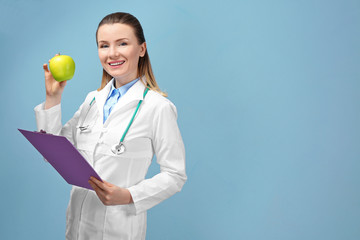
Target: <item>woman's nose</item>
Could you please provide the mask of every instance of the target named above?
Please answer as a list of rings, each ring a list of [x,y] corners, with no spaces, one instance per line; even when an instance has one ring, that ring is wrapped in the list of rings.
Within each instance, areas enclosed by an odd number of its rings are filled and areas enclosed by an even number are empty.
[[[110,47],[109,56],[111,58],[116,58],[120,55],[118,51],[117,52],[117,48],[115,46],[111,46],[113,47]]]

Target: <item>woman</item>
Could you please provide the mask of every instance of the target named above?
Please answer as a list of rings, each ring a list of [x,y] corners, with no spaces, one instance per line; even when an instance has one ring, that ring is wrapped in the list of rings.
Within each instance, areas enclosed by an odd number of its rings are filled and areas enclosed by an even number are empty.
[[[73,186],[67,211],[66,239],[145,239],[146,229],[146,211],[180,190],[187,179],[185,171],[185,150],[176,120],[177,114],[175,107],[160,90],[153,75],[142,27],[135,17],[127,13],[119,13],[108,14],[99,24],[96,34],[99,58],[103,67],[103,76],[100,88],[88,94],[85,100],[73,117],[62,127],[61,122],[61,95],[67,82],[56,82],[48,69],[48,64],[44,64],[46,91],[46,101],[35,108],[38,130],[42,129],[50,133],[63,135],[69,139],[105,182],[92,178],[88,181],[95,191]],[[160,166],[160,173],[149,179],[144,179],[154,154]],[[129,122],[135,114],[134,120],[126,133]],[[123,145],[118,145],[121,137]]]

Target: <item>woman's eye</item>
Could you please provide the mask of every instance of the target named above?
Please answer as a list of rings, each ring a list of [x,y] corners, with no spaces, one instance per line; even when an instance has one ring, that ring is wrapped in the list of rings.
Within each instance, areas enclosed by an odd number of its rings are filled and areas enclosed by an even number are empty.
[[[107,48],[109,46],[106,44],[102,44],[104,45],[100,45],[100,48]]]
[[[123,42],[118,45],[122,46],[126,46],[128,44],[124,42]]]

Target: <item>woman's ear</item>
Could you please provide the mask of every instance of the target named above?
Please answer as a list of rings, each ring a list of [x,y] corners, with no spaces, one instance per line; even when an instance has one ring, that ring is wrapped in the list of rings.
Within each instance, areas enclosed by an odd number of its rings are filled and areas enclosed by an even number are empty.
[[[141,48],[140,51],[140,57],[144,57],[144,56],[146,52],[146,42],[145,42],[141,44],[140,47]]]

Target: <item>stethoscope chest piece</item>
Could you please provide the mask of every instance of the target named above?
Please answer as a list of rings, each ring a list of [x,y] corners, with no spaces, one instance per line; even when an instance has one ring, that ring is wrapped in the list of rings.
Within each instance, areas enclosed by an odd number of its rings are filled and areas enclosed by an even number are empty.
[[[111,149],[111,150],[114,154],[119,155],[125,152],[125,147],[123,143],[121,143],[114,145]]]

